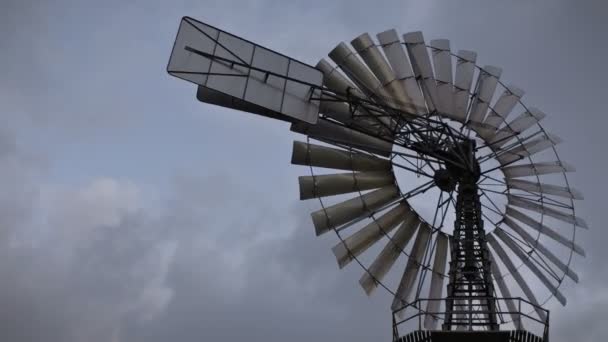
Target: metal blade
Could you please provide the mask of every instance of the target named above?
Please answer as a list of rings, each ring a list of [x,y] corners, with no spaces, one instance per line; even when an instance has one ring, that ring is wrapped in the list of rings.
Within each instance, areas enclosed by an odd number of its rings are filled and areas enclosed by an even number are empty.
[[[574,252],[584,257],[586,255],[583,249],[575,243],[569,239],[563,236],[551,228],[544,225],[540,222],[532,218],[510,206],[507,206],[505,215],[515,219],[525,224],[531,228],[543,234],[557,242],[568,248],[572,248]]]
[[[368,269],[362,276],[359,282],[368,296],[377,288],[379,282],[384,278],[414,234],[420,223],[418,216],[413,211],[409,210],[406,214],[404,221],[392,238],[385,246]]]
[[[441,113],[450,118],[454,117],[454,101],[453,97],[454,93],[453,80],[452,62],[449,39],[439,39],[437,40],[432,40],[430,44],[432,51],[434,68],[437,84],[438,104],[437,102],[438,109]]]
[[[445,279],[444,276],[448,252],[448,239],[446,235],[439,232],[436,242],[435,254],[433,263],[432,274],[428,299],[441,299],[441,296]],[[437,300],[428,300],[426,307],[426,312],[424,320],[424,325],[427,330],[435,330],[437,326],[438,320],[433,314],[427,314],[429,313],[435,313],[439,312],[441,302]]]
[[[324,74],[323,84],[331,91],[342,96],[344,96],[350,92],[359,97],[364,98],[365,96],[363,92],[353,83],[336,68],[334,68],[326,59],[322,59],[317,63],[316,68],[320,70]]]
[[[503,222],[520,236],[524,240],[532,247],[534,248],[548,259],[563,272],[571,278],[574,282],[578,283],[579,278],[577,274],[566,265],[550,251],[528,233],[515,222],[515,221],[508,217],[504,217]]]
[[[311,214],[317,236],[341,225],[345,224],[362,216],[371,214],[372,211],[381,207],[398,198],[399,194],[399,190],[396,186],[390,185],[340,203],[316,211]]]
[[[413,113],[415,113],[415,109],[406,93],[406,91],[401,82],[398,81],[395,74],[375,43],[367,32],[357,37],[351,43],[360,56],[379,81],[383,88],[395,101],[391,101],[385,98],[383,102],[391,106]]]
[[[514,86],[508,86],[492,108],[483,122],[487,125],[498,129],[505,121],[513,109],[520,100],[523,95],[524,95],[524,91]]]
[[[554,135],[546,134],[541,137],[517,146],[508,150],[501,150],[501,153],[497,155],[496,159],[500,162],[501,165],[509,164],[516,161],[532,155],[539,152],[552,147],[561,142],[560,138]]]
[[[436,104],[438,103],[437,88],[430,60],[425,42],[421,31],[417,31],[404,34],[403,37],[410,59],[415,76],[420,78],[420,87],[423,93],[429,112],[432,112],[436,110]]]
[[[502,275],[502,272],[498,264],[492,259],[492,255],[493,254],[489,253],[491,263],[492,273],[492,277],[494,281],[498,286],[503,297],[506,298],[513,298],[509,289],[504,280],[500,275]],[[505,299],[507,306],[516,329],[523,329],[523,325],[521,321],[521,316],[513,300]]]
[[[516,118],[507,125],[497,131],[495,135],[491,137],[487,137],[492,145],[499,147],[510,141],[523,132],[536,124],[547,115],[535,108],[529,108],[528,110]]]
[[[430,239],[431,229],[426,222],[420,225],[416,239],[413,246],[404,272],[398,288],[391,306],[391,310],[395,311],[399,309],[408,302],[411,292],[415,286],[415,282],[424,254],[427,245]]]
[[[476,88],[476,92],[473,97],[471,110],[468,121],[479,123],[483,122],[488,111],[489,106],[495,91],[500,76],[503,70],[494,66],[484,66],[480,71],[477,82]]]
[[[384,214],[344,240],[333,247],[332,250],[336,258],[340,268],[345,267],[351,261],[365,251],[384,236],[388,234],[411,213],[409,207],[403,203],[400,204]]]
[[[586,222],[582,219],[573,215],[567,214],[548,207],[544,205],[534,201],[528,199],[513,195],[507,195],[508,204],[518,207],[534,211],[557,219],[565,222],[570,223],[582,228],[588,229]]]
[[[454,108],[455,106],[454,119],[464,123],[467,117],[470,94],[470,90],[474,74],[476,59],[477,55],[474,51],[460,50],[457,54],[457,61],[454,86]]]
[[[348,103],[337,101],[335,97],[325,94],[321,96],[326,100],[320,102],[319,112],[332,119],[344,124],[346,126],[366,132],[376,133],[382,136],[388,137],[392,135],[391,130],[388,128],[391,127],[391,120],[386,117],[378,116],[375,112],[365,111],[359,108],[353,108]]]
[[[573,188],[559,186],[522,180],[506,178],[506,182],[509,187],[526,191],[538,193],[541,193],[580,200],[582,200],[583,196],[581,192]]]
[[[343,170],[362,171],[383,171],[390,172],[392,165],[390,160],[378,158],[367,154],[357,153],[353,151],[343,150],[333,148],[314,144],[310,144],[298,141],[294,141],[291,163],[297,165],[303,165]]]
[[[354,123],[355,117],[352,112],[348,104],[344,102],[339,102],[332,99],[325,95],[322,97],[327,99],[326,101],[322,101],[319,108],[319,112],[322,113],[331,118],[347,125]]]
[[[353,82],[358,85],[362,92],[371,97],[378,96],[381,98],[388,98],[389,94],[384,90],[380,82],[360,60],[352,50],[343,42],[341,42],[329,53],[329,57],[336,63]]]
[[[502,168],[504,175],[509,178],[514,178],[548,174],[567,172],[571,172],[576,171],[574,167],[564,162],[558,161],[553,162],[543,162],[531,164],[509,166]]]
[[[551,282],[539,268],[535,264],[531,262],[529,258],[517,245],[501,228],[497,228],[492,232],[497,236],[515,253],[538,278],[551,293],[555,295],[559,302],[564,306],[566,305],[566,299],[556,286],[551,283]]]
[[[361,132],[324,120],[319,120],[316,125],[309,125],[305,123],[295,123],[291,125],[291,130],[298,133],[304,134],[317,139],[330,141],[347,145],[356,148],[386,156],[390,155],[393,145],[389,142]]]
[[[352,172],[348,173],[326,175],[306,176],[299,177],[300,199],[303,200],[313,198],[322,197],[368,190],[374,189],[393,184],[395,180],[392,173],[382,172]]]
[[[406,94],[415,108],[415,113],[422,114],[426,113],[426,108],[423,96],[412,69],[410,65],[408,56],[403,48],[402,43],[396,30],[392,29],[378,34],[377,37],[390,64],[395,74],[396,79],[401,83],[406,92]]]
[[[360,110],[356,109],[353,113],[351,108],[347,102],[336,101],[341,98],[345,100],[349,93],[355,96],[362,98],[366,97],[355,84],[354,84],[337,69],[332,66],[327,60],[321,59],[317,65],[317,69],[321,70],[324,76],[324,86],[337,95],[333,96],[322,94],[323,101],[320,101],[319,112],[324,114],[329,117],[347,125],[355,124],[368,129],[382,124],[378,120],[387,125],[391,122],[383,118],[371,118]]]
[[[497,241],[491,233],[486,236],[487,241],[501,260],[520,287],[526,296],[528,301],[535,305],[534,307],[536,312],[541,320],[542,322],[546,321],[546,315],[544,311],[540,308],[540,305],[534,294],[529,287],[510,258],[499,243]]]

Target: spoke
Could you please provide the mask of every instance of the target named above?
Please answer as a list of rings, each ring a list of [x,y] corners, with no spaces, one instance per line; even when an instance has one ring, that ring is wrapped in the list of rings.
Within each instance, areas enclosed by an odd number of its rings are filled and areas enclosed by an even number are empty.
[[[484,179],[489,179],[494,181],[505,186],[507,186],[506,182],[496,178],[488,175],[486,174],[487,175],[482,175],[480,176]],[[483,180],[480,180],[479,183],[482,184],[483,184]]]
[[[500,216],[504,216],[503,215],[501,212],[497,211],[494,209],[482,203],[481,202],[481,206],[491,211]]]
[[[496,211],[500,212],[501,211],[491,198],[486,194],[484,190],[480,188],[481,191],[483,196],[485,196],[490,202],[494,207],[496,210]],[[502,213],[501,214],[502,216]]]
[[[432,226],[434,228],[436,224],[436,220],[439,212],[440,212],[442,200],[443,198],[443,191],[441,191],[437,201],[436,207],[433,219]]]
[[[407,153],[395,151],[391,152],[393,153],[402,156],[429,162],[433,162],[439,164],[441,164],[441,161],[434,159],[430,159],[432,158],[425,157],[419,154],[417,155],[415,155]]]
[[[492,223],[494,226],[495,227],[499,226],[498,225],[497,223],[492,220],[482,211],[482,215],[486,220],[487,218],[488,222]],[[490,208],[486,206],[488,209]],[[492,210],[491,208],[490,210]],[[482,205],[483,207],[483,204]]]
[[[404,157],[404,156],[397,154],[401,159],[405,161],[411,165],[417,170],[418,170],[417,173],[422,174],[425,167],[428,166],[434,172],[436,172],[435,168],[433,168],[431,163],[422,160],[416,159],[416,164]],[[425,164],[421,166],[417,163],[420,162],[424,162]],[[391,156],[391,161],[393,162],[395,156]],[[427,177],[431,175],[430,174],[426,173]]]
[[[533,251],[533,255],[530,255],[530,259],[531,259],[540,267],[552,276],[556,281],[561,282],[561,278],[560,277],[543,256],[534,249]],[[537,258],[541,260],[537,260],[537,259]]]
[[[410,198],[412,198],[418,195],[427,191],[435,186],[434,181],[435,180],[431,180],[411,190],[406,193],[402,194],[401,198],[406,200]]]
[[[393,165],[398,167],[415,173],[421,175],[425,176],[429,178],[433,179],[433,176],[427,173],[420,170],[410,168],[410,167],[397,163],[393,160],[391,160],[391,162]]]
[[[509,166],[522,160],[523,159],[524,159],[528,156],[518,155],[519,157],[516,159],[507,163],[503,164],[482,172],[481,174],[483,175],[502,168]],[[487,160],[478,162],[480,165],[486,161],[491,159],[487,159]]]
[[[539,131],[526,137],[522,139],[519,139],[511,144],[503,147],[495,151],[493,150],[489,153],[479,158],[479,165],[490,159],[497,156],[502,153],[510,153],[509,150],[517,146],[522,146],[526,142],[530,140],[538,135],[542,133],[542,131]],[[520,156],[522,157],[501,166],[503,167],[511,164],[525,158],[525,156]]]
[[[516,136],[517,135],[511,135],[491,143],[487,143],[487,142],[477,147],[476,146],[475,152],[476,152],[484,148],[491,148],[495,144],[499,143],[508,139],[510,139]]]
[[[417,169],[419,168],[419,166],[408,159],[406,158],[401,157],[401,159],[402,159],[408,163],[412,166]],[[391,159],[392,162],[398,155],[397,154],[393,154],[390,159]]]
[[[507,189],[506,189],[501,192],[502,191],[497,191],[489,189],[482,189],[481,185],[479,188],[483,190],[484,191],[485,191],[498,194],[505,195],[507,194]]]
[[[535,246],[532,246],[518,237],[508,231],[502,229],[503,232],[511,237],[514,241],[519,242],[519,244],[515,243],[516,247],[520,249],[523,253],[527,255],[528,258],[540,267],[545,271],[557,281],[561,281],[560,277],[557,274],[550,266],[544,258],[544,257],[537,252]],[[526,251],[521,245],[529,246],[530,250]],[[536,259],[539,257],[540,261]]]
[[[421,274],[418,280],[417,289],[415,298],[416,300],[419,298],[421,290],[425,280],[427,272],[430,268],[430,267],[432,252],[436,249],[437,239],[434,240],[433,244],[428,243],[425,252],[423,259],[423,266],[424,266],[421,272]]]
[[[446,200],[447,205],[445,208],[439,228],[439,229],[443,228],[443,227],[447,213],[448,213],[450,206],[450,202],[453,201],[453,193],[450,193],[450,197]]]

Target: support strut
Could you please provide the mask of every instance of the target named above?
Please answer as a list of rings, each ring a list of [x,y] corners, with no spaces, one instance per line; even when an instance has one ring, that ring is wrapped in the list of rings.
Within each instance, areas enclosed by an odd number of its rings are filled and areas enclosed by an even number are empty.
[[[491,280],[491,266],[486,243],[478,189],[474,179],[462,177],[458,185],[456,207],[456,216],[453,239],[451,241],[451,257],[449,277],[446,319],[443,326],[443,330],[478,330],[484,328],[488,330],[498,330],[493,284]]]

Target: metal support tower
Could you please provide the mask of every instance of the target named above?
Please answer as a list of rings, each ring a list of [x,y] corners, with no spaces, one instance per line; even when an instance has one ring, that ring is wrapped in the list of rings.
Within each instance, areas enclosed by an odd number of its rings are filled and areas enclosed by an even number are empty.
[[[456,206],[456,219],[454,223],[454,233],[451,243],[451,258],[449,276],[446,319],[443,326],[443,330],[498,330],[493,283],[491,277],[491,266],[485,239],[485,233],[482,216],[480,199],[476,183],[479,177],[476,166],[471,170],[461,170],[458,174],[458,184]],[[464,148],[470,152],[470,159],[474,166],[476,162],[473,154],[474,146],[472,141]]]

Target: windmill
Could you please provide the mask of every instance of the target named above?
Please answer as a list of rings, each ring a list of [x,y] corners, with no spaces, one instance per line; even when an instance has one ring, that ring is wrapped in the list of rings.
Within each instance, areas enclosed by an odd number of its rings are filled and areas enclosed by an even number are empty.
[[[364,269],[359,283],[368,295],[380,287],[392,294],[393,340],[405,341],[549,341],[549,311],[542,307],[553,297],[564,306],[567,302],[559,287],[567,277],[578,283],[578,275],[569,267],[574,254],[584,256],[584,250],[574,242],[578,228],[588,228],[583,220],[575,215],[574,202],[583,196],[569,185],[566,174],[574,169],[560,159],[555,146],[562,141],[540,126],[545,113],[522,102],[523,90],[500,81],[501,68],[476,65],[476,52],[464,50],[452,52],[448,39],[433,40],[427,45],[420,31],[399,35],[394,29],[377,34],[375,40],[367,33],[338,46],[314,67],[188,17],[182,18],[167,69],[169,74],[196,84],[200,101],[291,123],[291,130],[303,135],[306,140],[293,142],[292,164],[304,166],[311,174],[299,178],[301,200],[318,199],[319,208],[311,214],[317,236],[333,231],[340,241],[332,248],[340,268],[357,262]]]

